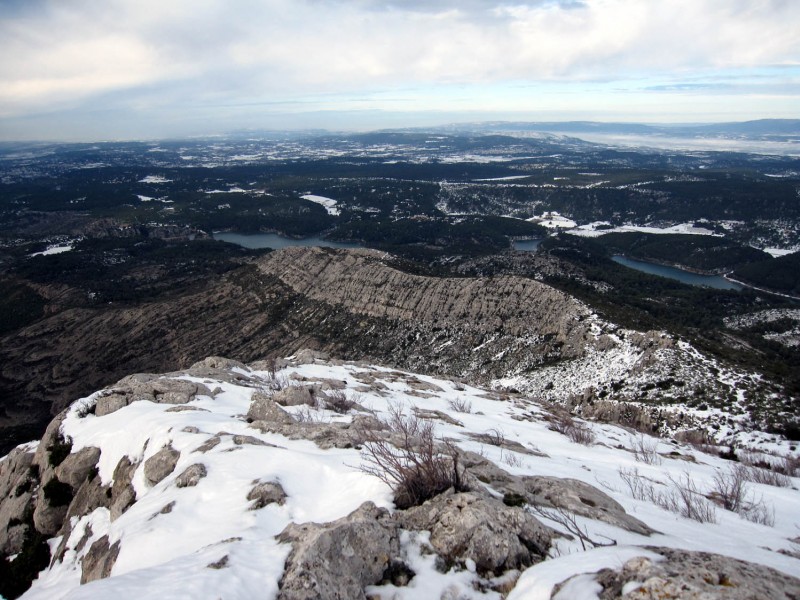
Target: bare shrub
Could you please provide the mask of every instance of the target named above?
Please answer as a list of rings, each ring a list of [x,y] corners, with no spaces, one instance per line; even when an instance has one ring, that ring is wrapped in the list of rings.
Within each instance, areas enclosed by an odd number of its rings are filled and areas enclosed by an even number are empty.
[[[774,525],[774,510],[765,503],[762,497],[756,498],[748,484],[751,472],[757,468],[736,464],[727,471],[720,470],[715,474],[712,492],[712,498],[724,508],[736,513],[750,521],[770,526]]]
[[[779,472],[790,477],[795,477],[800,475],[800,458],[795,456],[787,456],[780,459],[779,464]]]
[[[594,432],[585,424],[575,420],[571,414],[565,410],[559,408],[555,408],[552,413],[550,419],[550,429],[567,436],[573,442],[588,446],[594,443],[595,439]]]
[[[459,398],[448,399],[448,405],[450,409],[460,413],[464,413],[468,414],[472,412],[472,405],[470,401],[464,398],[459,397]]]
[[[780,472],[772,470],[768,470],[760,467],[752,466],[748,468],[747,473],[748,480],[752,482],[775,487],[791,487],[792,483],[790,478],[786,475]]]
[[[606,537],[606,541],[600,541],[593,539],[589,536],[588,531],[585,527],[581,527],[576,518],[575,514],[561,507],[547,508],[535,505],[531,505],[530,510],[537,516],[548,519],[562,526],[568,533],[577,537],[583,550],[587,550],[587,544],[589,548],[613,546],[617,545],[617,541]]]
[[[494,428],[487,431],[481,435],[480,439],[486,443],[494,446],[501,447],[505,444],[505,435],[499,428]]]
[[[697,487],[688,472],[680,479],[675,479],[669,476],[670,485],[664,489],[657,489],[654,484],[639,473],[638,469],[626,469],[620,468],[618,472],[621,478],[626,483],[634,499],[653,503],[663,509],[700,522],[716,522],[716,512]]]
[[[791,487],[792,483],[790,477],[796,473],[797,460],[792,457],[782,457],[756,452],[742,452],[739,456],[740,461],[749,467],[747,473],[747,479],[752,482],[777,487]]]
[[[400,509],[418,505],[450,488],[463,492],[467,489],[462,479],[463,471],[458,462],[458,451],[452,443],[436,441],[434,422],[403,414],[400,406],[390,406],[388,418],[384,422],[391,434],[385,438],[380,431],[368,430],[361,432],[365,440],[362,450],[362,471],[377,477],[390,486],[394,492],[396,506]]]
[[[341,414],[347,414],[357,403],[349,398],[344,390],[329,390],[321,399],[325,408]]]
[[[650,433],[656,428],[651,415],[652,408],[645,408],[632,403],[606,400],[595,400],[590,404],[581,404],[581,415],[596,421],[621,425],[632,428],[638,431]]]
[[[631,447],[636,461],[651,465],[660,465],[663,461],[662,457],[658,452],[658,441],[651,438],[647,438],[643,435],[631,439]]]
[[[627,486],[632,497],[637,500],[653,502],[656,495],[654,487],[652,483],[639,473],[638,468],[628,469],[620,467],[618,473],[623,481]]]
[[[526,464],[521,457],[515,453],[509,451],[503,452],[501,450],[501,461],[509,466],[521,468]]]
[[[702,523],[716,523],[716,512],[713,505],[708,502],[702,493],[698,490],[694,481],[688,472],[684,472],[683,478],[677,480],[669,477],[672,487],[669,493],[665,495],[664,501],[668,510],[675,512],[686,518],[692,519]]]
[[[296,411],[292,415],[293,417],[298,423],[315,424],[323,422],[321,415],[310,406],[301,406],[303,407]]]

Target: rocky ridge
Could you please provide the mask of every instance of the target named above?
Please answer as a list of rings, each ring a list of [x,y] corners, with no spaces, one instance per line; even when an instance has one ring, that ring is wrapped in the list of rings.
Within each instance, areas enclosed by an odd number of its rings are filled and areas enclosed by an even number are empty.
[[[703,492],[727,466],[723,460],[674,442],[652,441],[659,461],[637,462],[635,438],[621,427],[584,423],[594,436],[586,448],[552,429],[553,408],[526,397],[503,395],[453,382],[366,364],[330,360],[315,351],[302,351],[287,360],[245,363],[213,357],[169,375],[137,374],[78,401],[53,420],[41,442],[20,447],[0,461],[0,552],[12,561],[26,560],[36,539],[51,538],[52,555],[26,598],[64,598],[220,595],[230,598],[453,598],[563,598],[589,583],[606,598],[645,598],[668,593],[675,598],[746,598],[764,576],[771,578],[770,598],[791,598],[800,594],[800,570],[789,538],[797,489],[760,487],[773,512],[773,525],[749,523],[737,514],[717,508],[719,524],[696,522],[642,502],[625,489],[621,468],[641,468],[643,476],[664,486],[686,472]],[[433,424],[439,439],[457,454],[464,490],[446,490],[418,506],[398,511],[386,483],[358,468],[365,446],[382,439],[398,445],[390,416],[399,409],[406,417]],[[541,582],[556,575],[543,597]],[[195,574],[190,582],[177,575],[187,569]],[[583,552],[586,558],[575,567],[572,555]],[[708,553],[722,547],[729,556]]]
[[[725,367],[662,332],[639,332],[623,329],[600,318],[580,301],[537,281],[516,276],[480,278],[435,278],[409,274],[391,265],[392,258],[376,251],[317,248],[288,248],[271,254],[224,276],[211,286],[176,298],[127,307],[69,308],[0,339],[1,426],[12,427],[63,409],[70,399],[108,384],[130,372],[184,368],[210,354],[234,356],[243,361],[290,354],[306,346],[350,359],[369,359],[407,369],[504,387],[564,403],[575,398],[685,404],[686,399],[739,412],[740,418],[724,423],[720,435],[762,424],[769,415],[759,414],[751,424],[748,411],[752,400],[770,395],[758,378]]]

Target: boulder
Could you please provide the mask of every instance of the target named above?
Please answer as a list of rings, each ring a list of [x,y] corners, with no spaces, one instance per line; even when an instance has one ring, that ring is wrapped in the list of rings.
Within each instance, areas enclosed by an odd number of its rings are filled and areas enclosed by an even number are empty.
[[[290,385],[274,393],[272,397],[273,401],[278,404],[284,406],[298,406],[303,405],[316,406],[315,395],[316,391],[314,386],[296,385]]]
[[[248,494],[247,499],[252,501],[251,510],[257,510],[274,503],[284,505],[287,495],[280,483],[272,481],[262,482],[256,481],[254,486]]]
[[[16,447],[0,463],[0,555],[17,554],[22,548],[22,544],[26,533],[29,527],[29,513],[33,492],[38,482],[31,472],[31,467],[34,456],[34,451],[23,447]]]
[[[460,493],[447,492],[439,495],[419,506],[397,513],[398,522],[403,529],[431,531],[430,544],[447,564],[465,564],[467,560],[473,560],[479,573],[483,575],[498,575],[510,570],[524,568],[544,559],[551,542],[554,532],[522,508],[505,506],[500,500],[470,492]]]
[[[252,397],[249,409],[247,414],[247,418],[250,422],[263,421],[274,423],[292,423],[296,421],[291,415],[281,408],[277,404],[271,397],[259,392],[255,392]]]
[[[131,483],[133,476],[138,464],[131,461],[129,457],[125,456],[120,459],[113,474],[114,481],[111,488],[112,500],[109,508],[111,521],[115,520],[125,512],[136,500],[136,493]]]
[[[663,559],[657,561],[645,556],[629,559],[619,570],[603,569],[595,574],[593,579],[603,590],[596,593],[600,600],[622,599],[629,600],[652,600],[658,598],[666,598],[678,600],[753,600],[763,598],[774,600],[794,600],[800,597],[800,580],[768,567],[714,554],[648,546],[646,550],[662,555]],[[587,575],[577,575],[556,586],[551,597],[557,600],[572,598],[574,588],[585,589]]]
[[[89,582],[109,577],[112,569],[118,557],[120,548],[119,540],[110,546],[108,536],[104,536],[94,542],[81,561],[82,567],[81,584],[85,584]]]
[[[144,475],[147,482],[152,486],[157,484],[174,471],[176,465],[180,457],[180,452],[169,446],[165,446],[145,461],[144,466]]]
[[[195,398],[198,394],[211,396],[211,392],[205,385],[184,380],[150,374],[135,374],[124,378],[111,388],[103,392],[97,400],[95,408],[95,416],[104,416],[112,413],[136,401],[149,401],[158,403],[179,405],[188,403]]]
[[[207,470],[204,464],[196,463],[186,468],[176,479],[176,485],[178,488],[193,487],[197,485],[201,479],[207,476]]]
[[[86,447],[74,453],[69,454],[58,466],[55,470],[56,477],[61,481],[68,484],[74,489],[78,489],[88,477],[90,473],[96,466],[100,457],[100,449],[95,447]]]
[[[521,477],[528,503],[537,506],[562,508],[579,515],[604,522],[643,535],[650,535],[655,531],[639,520],[627,513],[621,505],[596,487],[576,479],[538,476]]]
[[[393,557],[400,553],[397,529],[386,510],[378,508],[369,501],[348,516],[326,524],[305,523],[300,525],[291,523],[277,538],[281,543],[292,543],[292,550],[287,560],[284,574],[279,585],[278,600],[309,600],[321,598],[328,600],[365,600],[364,587],[380,582]]]

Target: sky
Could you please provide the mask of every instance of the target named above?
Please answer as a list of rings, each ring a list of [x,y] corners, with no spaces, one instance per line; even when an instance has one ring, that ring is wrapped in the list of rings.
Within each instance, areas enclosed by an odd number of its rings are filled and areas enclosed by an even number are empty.
[[[492,120],[666,122],[713,122],[800,117],[800,1],[791,0],[102,0],[0,0],[0,140],[81,140],[158,138],[216,134],[245,129],[301,129],[364,130]]]

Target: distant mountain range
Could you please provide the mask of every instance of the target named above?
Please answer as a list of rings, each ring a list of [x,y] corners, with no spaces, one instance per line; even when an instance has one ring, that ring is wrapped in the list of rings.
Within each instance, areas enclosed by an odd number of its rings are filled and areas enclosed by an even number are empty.
[[[651,124],[629,123],[612,123],[588,121],[548,122],[489,122],[465,125],[453,125],[455,129],[469,128],[474,130],[490,132],[510,131],[522,131],[554,133],[584,134],[588,133],[622,135],[651,135],[677,137],[740,136],[759,138],[777,136],[789,136],[800,135],[800,119],[763,119],[741,122],[694,124]]]

